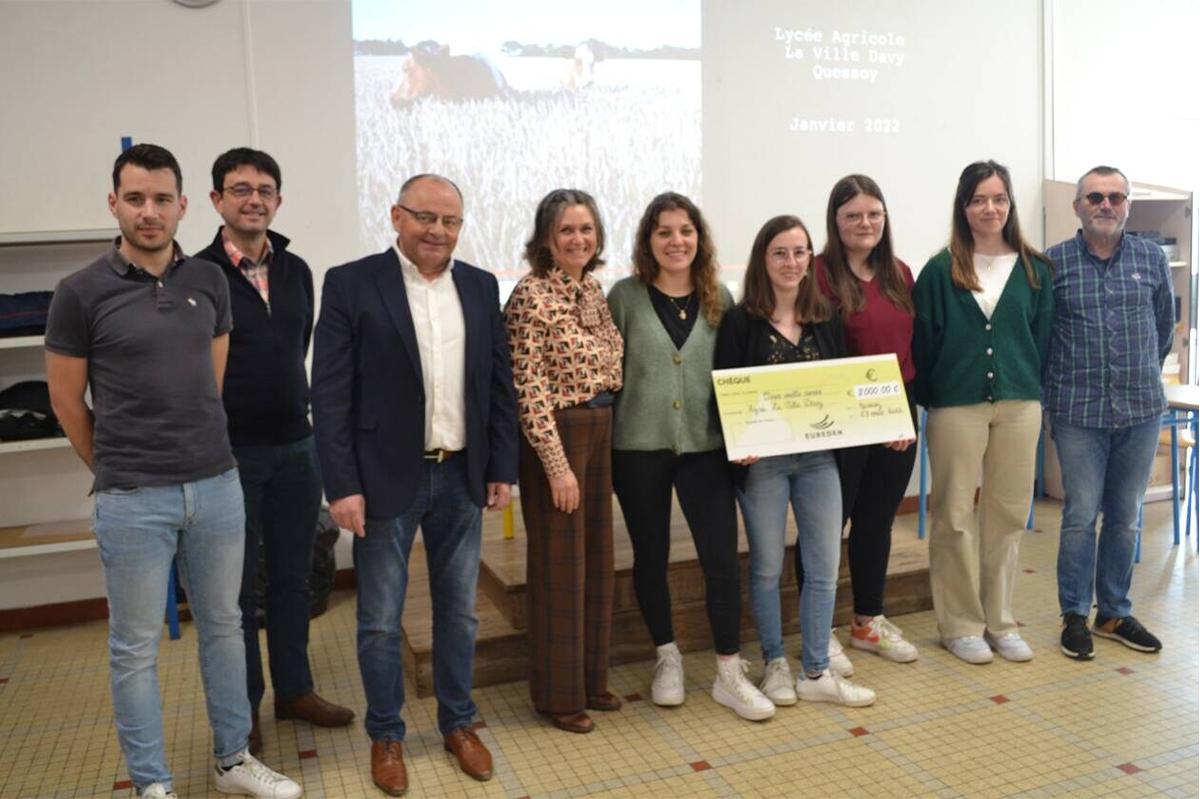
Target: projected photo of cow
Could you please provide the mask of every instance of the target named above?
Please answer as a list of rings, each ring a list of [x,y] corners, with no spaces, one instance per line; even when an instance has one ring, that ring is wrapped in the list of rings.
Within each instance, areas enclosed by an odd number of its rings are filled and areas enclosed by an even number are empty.
[[[448,46],[426,41],[419,44],[398,57],[399,81],[391,95],[391,106],[400,110],[418,99],[426,97],[444,100],[464,100],[490,98],[502,95],[507,91],[507,84],[499,70],[482,55],[450,55]]]
[[[466,196],[466,220],[456,254],[499,274],[504,293],[528,267],[520,260],[537,201],[550,189],[567,185],[585,188],[596,196],[610,236],[606,250],[609,266],[596,276],[609,283],[627,274],[633,235],[642,208],[657,193],[669,188],[700,199],[701,120],[698,0],[669,2],[664,13],[688,11],[698,20],[682,46],[650,31],[679,30],[680,25],[647,25],[645,7],[628,1],[628,18],[606,14],[607,30],[583,29],[574,15],[548,16],[545,3],[511,3],[490,12],[469,1],[474,27],[464,28],[454,2],[438,7],[443,27],[409,18],[409,4],[383,5],[383,0],[355,0],[355,68],[360,232],[364,250],[379,249],[395,237],[386,213],[404,176],[425,171],[442,172],[460,183]],[[633,37],[657,36],[653,43]],[[368,31],[360,16],[374,25]]]

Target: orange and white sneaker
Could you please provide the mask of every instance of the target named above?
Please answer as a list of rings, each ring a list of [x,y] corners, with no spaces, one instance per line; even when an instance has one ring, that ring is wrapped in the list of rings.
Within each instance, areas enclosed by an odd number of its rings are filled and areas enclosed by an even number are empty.
[[[866,624],[860,625],[856,619],[852,622],[850,643],[853,648],[874,652],[889,660],[901,663],[911,662],[918,659],[918,652],[915,646],[904,639],[901,630],[881,615],[873,616]]]

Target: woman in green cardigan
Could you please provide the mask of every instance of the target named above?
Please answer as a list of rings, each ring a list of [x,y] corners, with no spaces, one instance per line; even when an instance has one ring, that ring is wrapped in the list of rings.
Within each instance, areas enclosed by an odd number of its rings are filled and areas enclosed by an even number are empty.
[[[619,500],[634,551],[633,583],[641,612],[657,648],[657,663],[651,689],[652,702],[662,706],[682,705],[685,695],[681,654],[675,642],[667,580],[673,488],[692,535],[705,580],[707,612],[717,655],[717,676],[712,689],[712,698],[744,718],[761,721],[774,715],[774,704],[747,680],[740,654],[740,588],[734,491],[716,413],[711,377],[716,330],[723,313],[732,303],[729,291],[718,283],[715,251],[702,212],[685,196],[667,192],[656,197],[645,210],[636,233],[633,257],[636,273],[615,284],[608,297],[613,319],[625,342],[624,385],[614,405],[613,489]]]
[[[1012,611],[1012,594],[1020,540],[1032,499],[1037,441],[1041,423],[1042,374],[1053,320],[1052,268],[1045,256],[1028,245],[1021,235],[1008,169],[993,161],[972,163],[961,173],[954,201],[950,246],[933,257],[920,272],[913,293],[916,310],[913,351],[917,374],[917,402],[929,410],[926,433],[932,474],[931,496],[930,575],[935,611],[943,644],[954,655],[973,665],[991,662],[994,650],[1009,661],[1029,661],[1034,653],[1019,633]],[[974,492],[983,474],[977,514]]]

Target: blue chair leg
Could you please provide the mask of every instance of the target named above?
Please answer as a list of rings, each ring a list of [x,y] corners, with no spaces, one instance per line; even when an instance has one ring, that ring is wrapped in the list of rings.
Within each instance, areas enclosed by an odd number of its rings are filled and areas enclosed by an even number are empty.
[[[1189,462],[1187,495],[1186,493],[1187,509],[1185,536],[1190,536],[1191,522],[1194,509],[1196,513],[1198,525],[1197,550],[1200,551],[1200,496],[1197,492],[1200,487],[1200,442],[1200,413],[1191,411],[1192,444]]]
[[[166,613],[170,640],[177,640],[181,637],[180,629],[179,614],[176,595],[177,577],[176,564],[172,562],[168,579]]]
[[[926,524],[927,510],[926,506],[928,482],[928,458],[926,434],[927,428],[927,410],[922,407],[919,418],[919,475],[918,538],[924,540],[926,533]]]
[[[1178,546],[1180,542],[1180,505],[1179,466],[1177,412],[1173,409],[1171,410],[1172,422],[1170,429],[1171,447],[1171,469],[1172,503],[1174,526],[1174,545]]]

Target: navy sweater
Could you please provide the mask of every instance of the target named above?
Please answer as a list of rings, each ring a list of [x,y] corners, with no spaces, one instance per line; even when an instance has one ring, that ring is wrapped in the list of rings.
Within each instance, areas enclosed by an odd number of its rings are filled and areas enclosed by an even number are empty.
[[[314,315],[313,275],[305,261],[287,250],[288,238],[268,230],[274,255],[269,271],[270,309],[238,267],[229,262],[219,230],[212,244],[196,256],[219,264],[229,283],[233,323],[223,394],[230,439],[233,446],[280,445],[302,440],[313,432],[308,418],[309,387],[305,362],[311,337]]]

